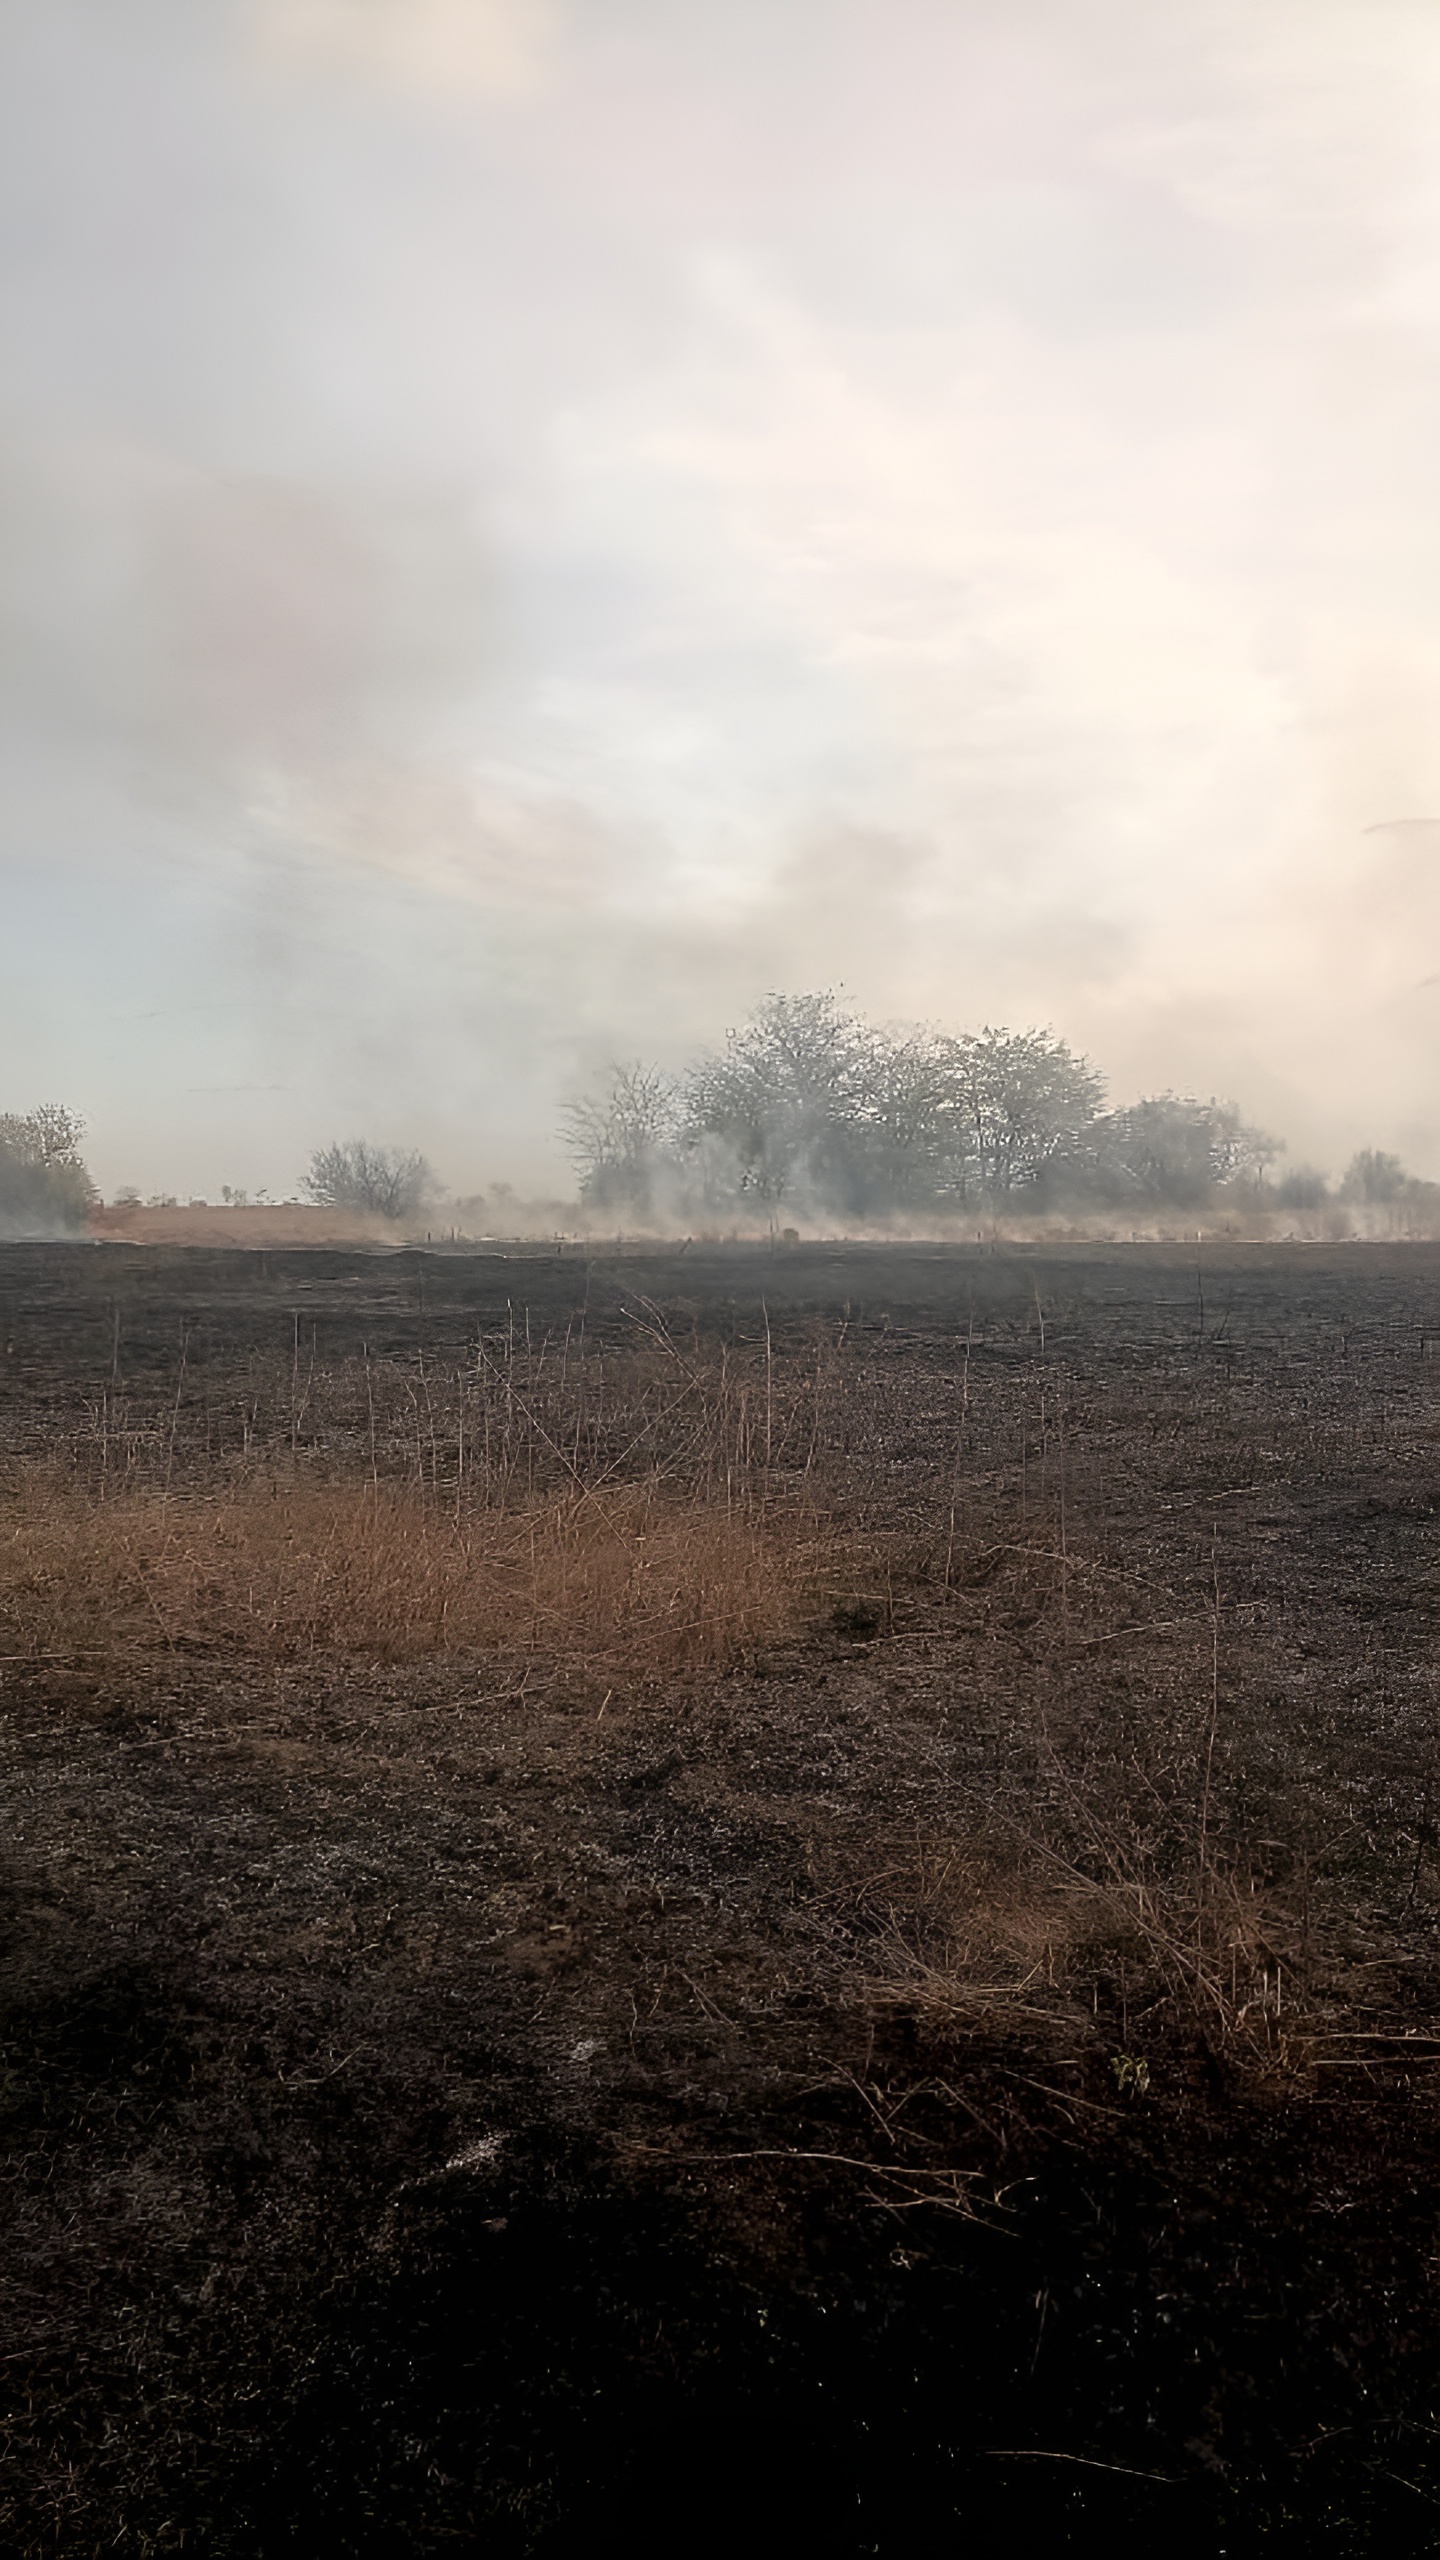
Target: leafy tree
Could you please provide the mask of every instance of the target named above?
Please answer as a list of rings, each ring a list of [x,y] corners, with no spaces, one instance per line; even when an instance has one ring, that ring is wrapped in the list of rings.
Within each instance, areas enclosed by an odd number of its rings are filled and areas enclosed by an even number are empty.
[[[357,1138],[315,1151],[300,1187],[313,1204],[379,1215],[395,1222],[414,1214],[436,1187],[431,1169],[422,1154],[379,1147]]]
[[[96,1191],[79,1151],[85,1123],[62,1105],[47,1103],[28,1115],[0,1114],[0,1228],[11,1234],[71,1232],[82,1230]]]
[[[685,1082],[680,1136],[685,1153],[708,1172],[710,1187],[727,1179],[737,1192],[774,1204],[804,1192],[826,1208],[863,1210],[874,1187],[867,1145],[874,1117],[879,1042],[859,1017],[840,1010],[830,990],[806,996],[769,995],[745,1029],[728,1033],[723,1054],[701,1061]]]
[[[947,1043],[928,1031],[917,1031],[904,1038],[876,1036],[864,1117],[868,1199],[880,1210],[917,1211],[964,1197],[973,1168],[967,1122],[957,1108]]]
[[[1277,1142],[1245,1123],[1234,1103],[1195,1099],[1167,1092],[1110,1114],[1095,1132],[1099,1186],[1112,1197],[1168,1206],[1204,1206],[1220,1188],[1260,1178],[1266,1164],[1280,1151]]]
[[[677,1110],[674,1084],[658,1069],[638,1061],[613,1067],[601,1097],[570,1104],[564,1115],[564,1142],[580,1179],[581,1197],[595,1206],[646,1216],[656,1207],[657,1194],[673,1176]]]
[[[1320,1170],[1307,1165],[1293,1167],[1275,1186],[1274,1198],[1277,1208],[1292,1210],[1315,1210],[1327,1205],[1331,1196],[1327,1179]]]
[[[1408,1186],[1409,1179],[1398,1156],[1371,1149],[1358,1151],[1352,1159],[1339,1187],[1339,1196],[1344,1200],[1371,1206],[1390,1204],[1401,1198]]]
[[[0,1114],[0,1145],[24,1161],[43,1166],[73,1168],[81,1163],[79,1148],[86,1123],[62,1104],[43,1104],[27,1115]]]
[[[827,991],[767,997],[746,1026],[729,1033],[722,1051],[697,1063],[678,1089],[652,1068],[615,1069],[604,1101],[573,1104],[566,1116],[566,1139],[588,1200],[650,1209],[658,1187],[692,1204],[797,1203],[831,1215],[875,1218],[942,1208],[979,1196],[1007,1202],[1036,1190],[1063,1165],[1076,1169],[1103,1090],[1095,1070],[1050,1033],[990,1031],[960,1039],[876,1030]]]
[[[944,1043],[943,1153],[948,1161],[952,1185],[962,1197],[974,1193],[1003,1204],[1054,1181],[1065,1170],[1078,1179],[1086,1162],[1090,1136],[1104,1093],[1103,1080],[1089,1062],[1047,1029],[1015,1034],[991,1027]]]
[[[1054,1201],[1198,1206],[1258,1184],[1279,1145],[1243,1120],[1235,1104],[1165,1093],[1105,1114],[1103,1080],[1091,1063],[1048,1028],[1014,1032],[992,1026],[960,1036],[875,1029],[827,991],[767,997],[748,1023],[675,1085],[655,1068],[617,1067],[602,1099],[573,1105],[567,1115],[567,1141],[588,1201],[650,1213],[662,1197],[678,1211],[761,1203],[866,1219],[953,1211],[978,1200],[1018,1212]],[[1412,1206],[1416,1191],[1390,1159],[1363,1157],[1348,1179],[1376,1198],[1394,1175]],[[1301,1171],[1291,1177],[1280,1205],[1316,1205],[1327,1196],[1321,1177]]]

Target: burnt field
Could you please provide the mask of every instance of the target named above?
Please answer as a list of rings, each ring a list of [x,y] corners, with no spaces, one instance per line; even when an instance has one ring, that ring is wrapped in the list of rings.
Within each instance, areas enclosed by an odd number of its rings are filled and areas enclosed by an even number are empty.
[[[102,1246],[0,1248],[0,1699],[4,1712],[4,2548],[21,2553],[567,2554],[597,2547],[987,2553],[1159,2533],[1183,2550],[1430,2551],[1440,2508],[1437,2342],[1440,1823],[1435,1554],[1440,1478],[1440,1247],[1219,1247],[1136,1247],[241,1254]]]

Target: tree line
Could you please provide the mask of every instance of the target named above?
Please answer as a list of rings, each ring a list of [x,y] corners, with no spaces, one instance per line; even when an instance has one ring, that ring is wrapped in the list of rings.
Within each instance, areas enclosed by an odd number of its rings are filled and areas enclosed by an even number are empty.
[[[826,992],[768,996],[745,1025],[677,1076],[639,1061],[612,1067],[595,1093],[568,1106],[562,1131],[587,1212],[648,1227],[716,1219],[818,1219],[858,1225],[984,1214],[1098,1213],[1116,1218],[1224,1207],[1309,1214],[1356,1209],[1440,1229],[1440,1185],[1411,1178],[1397,1157],[1370,1148],[1357,1153],[1337,1185],[1309,1166],[1271,1173],[1285,1145],[1245,1121],[1234,1102],[1165,1092],[1111,1108],[1096,1067],[1052,1031],[880,1029]],[[98,1196],[79,1149],[85,1123],[53,1103],[26,1114],[0,1114],[0,1236],[81,1231]],[[444,1191],[423,1155],[355,1138],[317,1148],[298,1189],[308,1202],[406,1224]],[[227,1206],[247,1196],[225,1189]]]
[[[1116,1213],[1213,1208],[1222,1201],[1307,1210],[1335,1197],[1373,1202],[1416,1189],[1395,1160],[1367,1151],[1333,1195],[1323,1175],[1302,1168],[1276,1182],[1268,1175],[1284,1144],[1245,1121],[1234,1102],[1164,1092],[1111,1108],[1095,1066],[1050,1030],[886,1031],[822,993],[768,996],[747,1024],[677,1077],[640,1062],[613,1067],[596,1094],[568,1106],[562,1131],[587,1207],[636,1222],[755,1212],[867,1223],[982,1212],[1019,1215],[1071,1209]]]

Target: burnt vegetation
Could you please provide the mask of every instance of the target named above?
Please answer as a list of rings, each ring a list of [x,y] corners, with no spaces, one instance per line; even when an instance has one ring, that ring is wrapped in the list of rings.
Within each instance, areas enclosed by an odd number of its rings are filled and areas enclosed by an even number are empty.
[[[1427,1247],[1008,1250],[801,1248],[614,1255],[213,1255],[11,1248],[4,1258],[0,1627],[11,1823],[6,1859],[7,2548],[29,2552],[547,2553],[694,2544],[907,2554],[938,2535],[979,2551],[1161,2531],[1180,2548],[1419,2552],[1433,2547],[1439,1864],[1434,1654],[1440,1263]]]

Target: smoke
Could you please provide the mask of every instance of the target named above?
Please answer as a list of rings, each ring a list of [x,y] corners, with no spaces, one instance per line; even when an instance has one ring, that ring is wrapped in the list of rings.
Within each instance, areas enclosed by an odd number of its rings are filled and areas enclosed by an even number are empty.
[[[1175,0],[855,0],[854,6],[484,0],[59,0],[0,29],[9,365],[1,423],[6,676],[0,1104],[57,1091],[85,1112],[103,1187],[285,1190],[335,1129],[424,1150],[458,1190],[560,1188],[559,1106],[615,1055],[679,1064],[775,988],[833,984],[877,1020],[1049,1023],[1105,1068],[1112,1092],[1223,1091],[1332,1171],[1369,1143],[1440,1174],[1440,912],[1428,820],[1440,818],[1433,599],[1440,198],[1432,175],[1440,29],[1412,0]]]
[[[526,92],[542,78],[556,30],[554,12],[540,0],[258,0],[251,17],[258,50],[286,69],[341,75],[441,98],[501,98]]]

